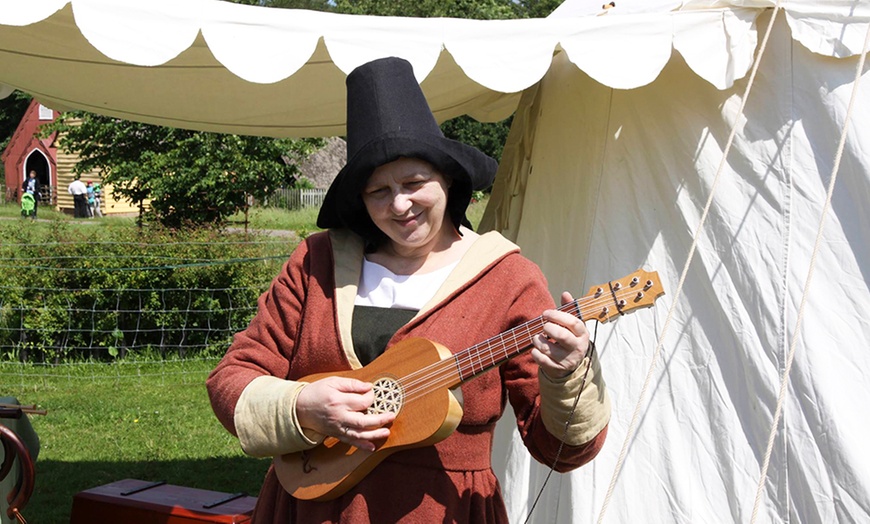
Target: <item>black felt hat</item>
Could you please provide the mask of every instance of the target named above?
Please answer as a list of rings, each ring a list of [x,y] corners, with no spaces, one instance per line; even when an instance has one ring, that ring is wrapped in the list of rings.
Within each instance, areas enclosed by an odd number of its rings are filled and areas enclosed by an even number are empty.
[[[473,147],[445,137],[437,123],[415,77],[410,63],[400,58],[391,57],[372,61],[357,68],[347,76],[347,162],[328,189],[317,220],[317,225],[322,228],[347,227],[371,242],[377,242],[383,235],[372,222],[362,202],[361,192],[374,169],[403,157],[419,158],[428,162],[452,181],[448,196],[448,213],[457,229],[461,223],[468,225],[465,214],[473,190],[484,190],[492,184],[497,168],[496,161]]]

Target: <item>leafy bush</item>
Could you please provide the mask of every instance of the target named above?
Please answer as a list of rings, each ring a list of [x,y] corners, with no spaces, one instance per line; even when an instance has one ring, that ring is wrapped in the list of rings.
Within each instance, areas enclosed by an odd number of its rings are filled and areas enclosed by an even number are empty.
[[[208,230],[178,231],[156,228],[140,230],[121,228],[81,228],[58,221],[48,228],[24,227],[19,223],[0,224],[0,359],[53,362],[94,358],[104,360],[132,353],[172,353],[181,356],[205,356],[223,353],[234,333],[244,328],[255,313],[256,301],[294,247],[286,240]]]

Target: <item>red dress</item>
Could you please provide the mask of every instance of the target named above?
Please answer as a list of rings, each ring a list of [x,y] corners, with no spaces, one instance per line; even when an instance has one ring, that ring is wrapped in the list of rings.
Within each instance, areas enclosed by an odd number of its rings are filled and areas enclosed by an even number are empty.
[[[559,447],[562,431],[553,420],[564,420],[580,380],[571,376],[572,387],[549,383],[542,411],[538,368],[526,353],[462,385],[463,417],[455,433],[433,446],[397,452],[385,460],[351,490],[333,501],[320,502],[295,500],[280,485],[271,467],[268,471],[258,499],[254,522],[380,522],[498,522],[508,521],[499,485],[491,467],[493,432],[507,402],[512,403],[521,437],[532,456],[550,466]],[[360,364],[353,352],[349,326],[362,258],[362,244],[354,235],[341,231],[311,235],[297,248],[269,289],[260,297],[258,312],[247,329],[236,336],[229,350],[206,382],[216,415],[230,432],[243,435],[242,441],[271,440],[264,446],[249,450],[253,455],[299,451],[300,436],[274,435],[269,426],[281,411],[250,416],[258,404],[237,407],[244,390],[255,378],[269,376],[294,381],[313,373],[357,368]],[[390,345],[409,337],[425,337],[458,352],[498,334],[555,306],[538,266],[521,256],[517,247],[492,232],[478,239],[430,303],[394,335]],[[609,403],[596,361],[589,376],[571,426],[571,442],[563,447],[557,469],[565,472],[592,460],[603,444],[609,415]],[[247,427],[260,416],[266,429]]]

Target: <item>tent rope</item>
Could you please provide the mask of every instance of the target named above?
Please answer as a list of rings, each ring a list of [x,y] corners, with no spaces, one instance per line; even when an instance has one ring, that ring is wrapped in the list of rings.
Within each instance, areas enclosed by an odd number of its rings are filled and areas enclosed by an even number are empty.
[[[768,469],[788,387],[789,377],[795,354],[815,265],[822,241],[825,221],[831,205],[833,193],[845,145],[845,141],[851,119],[861,77],[870,42],[870,24],[868,24],[867,32],[858,63],[850,100],[845,117],[824,204],[821,215],[815,242],[803,290],[793,335],[782,376],[774,415],[765,453],[750,522],[752,524],[756,522],[766,482]]]
[[[659,337],[626,434],[610,483],[597,520],[598,524],[602,523],[631,442],[635,433],[641,410],[658,361],[663,348],[663,342],[668,331],[691,263],[695,255],[697,244],[713,201],[714,196],[730,150],[736,135],[738,123],[743,115],[747,100],[753,86],[758,69],[780,8],[781,0],[777,0],[757,54],[755,58],[747,84],[743,94],[737,114],[724,148],[721,160],[711,186],[709,195],[693,236],[693,240],[670,306],[661,333]]]

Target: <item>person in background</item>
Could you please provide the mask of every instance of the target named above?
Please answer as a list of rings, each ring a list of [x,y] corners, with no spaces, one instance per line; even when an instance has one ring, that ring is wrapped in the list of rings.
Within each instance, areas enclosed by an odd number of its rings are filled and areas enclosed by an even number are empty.
[[[95,190],[91,181],[87,181],[86,186],[87,194],[86,192],[87,200],[87,206],[88,218],[94,218],[95,214]]]
[[[88,218],[87,190],[87,186],[80,180],[80,176],[76,174],[75,178],[68,187],[68,192],[73,196],[74,202],[74,218]]]
[[[94,193],[94,204],[93,211],[95,212],[96,216],[102,218],[103,215],[101,209],[101,201],[102,193],[101,184],[98,182],[93,185]]]
[[[309,382],[302,379],[314,373],[358,369],[380,356],[400,362],[407,347],[394,345],[413,337],[424,337],[456,353],[544,314],[530,339],[533,349],[483,373],[462,385],[463,411],[457,428],[439,443],[392,453],[345,493],[326,501],[296,499],[284,489],[272,465],[262,486],[253,517],[253,523],[420,522],[505,523],[508,519],[498,481],[491,467],[493,433],[508,401],[512,406],[521,438],[534,459],[568,472],[592,460],[604,444],[611,408],[584,322],[556,308],[541,269],[520,254],[519,248],[495,232],[478,235],[464,216],[473,191],[490,187],[498,164],[473,147],[444,138],[407,61],[389,57],[360,66],[347,77],[348,161],[328,190],[316,223],[327,231],[309,236],[299,245],[259,301],[257,313],[246,330],[236,335],[229,349],[206,382],[214,412],[250,456],[274,456],[311,450],[329,437],[370,452],[394,432],[395,411],[368,409],[377,398],[372,384],[354,378],[330,376]],[[305,475],[304,466],[288,474]],[[562,302],[574,300],[564,292]]]
[[[23,182],[22,190],[24,193],[28,193],[32,195],[34,202],[34,208],[31,217],[34,221],[37,217],[38,205],[40,201],[40,184],[35,170],[31,170],[29,173],[29,177]]]

